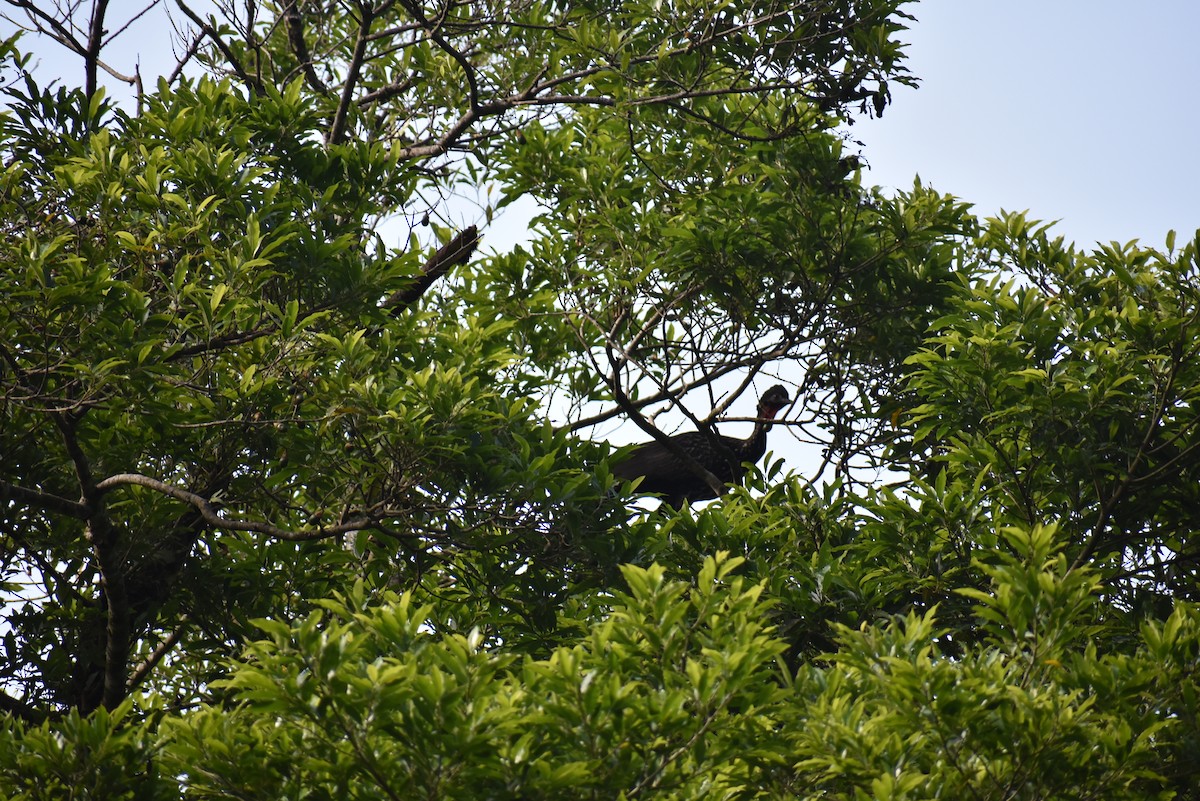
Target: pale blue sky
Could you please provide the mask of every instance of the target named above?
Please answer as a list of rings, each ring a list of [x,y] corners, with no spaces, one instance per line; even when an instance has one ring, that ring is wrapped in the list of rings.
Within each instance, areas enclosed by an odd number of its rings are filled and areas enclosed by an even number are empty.
[[[908,8],[918,19],[906,35],[910,69],[923,79],[920,90],[899,89],[882,119],[859,122],[850,132],[866,145],[864,153],[871,167],[864,180],[886,187],[908,188],[917,172],[926,183],[976,204],[976,213],[989,217],[1000,209],[1028,210],[1034,218],[1061,221],[1059,232],[1084,247],[1098,241],[1141,239],[1145,245],[1161,247],[1167,230],[1175,228],[1183,239],[1191,238],[1200,224],[1200,10],[1198,0],[926,0]]]

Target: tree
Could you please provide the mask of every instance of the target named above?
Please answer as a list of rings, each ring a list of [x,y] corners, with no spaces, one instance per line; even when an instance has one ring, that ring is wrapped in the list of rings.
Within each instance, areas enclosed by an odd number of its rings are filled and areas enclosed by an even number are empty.
[[[454,614],[459,626],[507,607],[536,641],[568,586],[632,554],[595,467],[603,451],[539,422],[536,402],[564,379],[577,397],[594,394],[602,376],[588,377],[588,342],[572,344],[573,322],[588,310],[562,293],[580,273],[545,263],[462,272],[430,294],[438,278],[471,258],[474,231],[437,230],[446,246],[430,257],[413,236],[393,245],[375,230],[379,220],[485,174],[516,178],[531,157],[583,165],[613,158],[611,129],[618,126],[632,176],[658,145],[667,109],[729,158],[742,142],[815,140],[826,162],[837,155],[818,104],[834,111],[899,73],[889,2],[858,10],[770,7],[662,14],[637,4],[607,10],[519,5],[494,9],[358,3],[343,15],[309,4],[231,12],[220,22],[179,4],[199,37],[185,49],[218,76],[159,83],[132,114],[106,104],[96,84],[106,6],[97,3],[85,24],[71,17],[75,8],[16,3],[36,26],[84,57],[84,91],[38,88],[14,50],[5,135],[8,296],[5,307],[6,508],[22,605],[13,616],[10,709],[32,720],[68,708],[116,707],[183,640],[190,656],[169,687],[181,704],[210,680],[211,660],[236,649],[252,617],[293,613],[359,574],[400,586],[449,584],[472,610]],[[844,173],[825,177],[848,188],[830,208],[865,204]],[[595,151],[580,161],[570,137],[593,128]],[[659,288],[681,280],[647,276],[640,283]],[[752,150],[735,163],[758,163],[764,152]],[[560,319],[531,334],[529,320]],[[708,176],[702,164],[674,174]]]
[[[82,89],[40,87],[13,42],[5,43],[7,113],[2,125],[0,358],[5,619],[0,778],[10,797],[403,797],[697,796],[1194,797],[1198,626],[1194,537],[1196,245],[1075,251],[1017,215],[979,225],[960,201],[921,185],[891,198],[864,186],[843,132],[853,109],[882,114],[902,70],[898,1],[673,6],[632,1],[597,4],[288,3],[201,11],[180,1],[185,63],[127,110],[104,100],[106,8],[9,3],[29,24],[82,57]],[[623,414],[656,436],[666,406],[705,431],[761,376],[804,399],[785,424],[825,448],[829,482],[818,488],[773,466],[705,508],[631,513],[593,428]],[[503,255],[479,249],[494,212],[523,197],[542,204],[529,244]],[[447,199],[468,190],[487,198],[478,219],[457,223]]]

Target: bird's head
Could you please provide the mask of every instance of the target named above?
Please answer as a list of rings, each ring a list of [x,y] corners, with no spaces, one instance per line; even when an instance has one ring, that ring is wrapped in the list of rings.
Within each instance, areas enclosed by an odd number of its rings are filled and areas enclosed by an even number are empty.
[[[775,385],[766,391],[759,400],[758,413],[759,418],[773,419],[780,411],[791,403],[787,390],[781,385]]]

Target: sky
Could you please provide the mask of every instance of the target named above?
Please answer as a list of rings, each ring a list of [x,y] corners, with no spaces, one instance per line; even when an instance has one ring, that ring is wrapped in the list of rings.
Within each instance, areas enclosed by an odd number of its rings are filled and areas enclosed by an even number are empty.
[[[1162,247],[1169,228],[1190,240],[1200,224],[1200,2],[1191,0],[926,0],[908,7],[917,20],[905,34],[910,70],[923,81],[917,91],[900,87],[882,119],[861,121],[850,129],[870,166],[864,181],[888,188],[909,188],[916,175],[935,188],[974,203],[977,215],[991,216],[1002,210],[1028,211],[1032,218],[1060,221],[1056,231],[1085,249],[1097,242],[1140,240],[1147,246]]]

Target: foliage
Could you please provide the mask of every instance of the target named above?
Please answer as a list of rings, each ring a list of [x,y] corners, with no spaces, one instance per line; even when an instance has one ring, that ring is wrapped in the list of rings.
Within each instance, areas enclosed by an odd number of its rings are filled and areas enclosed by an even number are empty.
[[[5,605],[0,672],[0,787],[9,798],[562,798],[1196,798],[1200,784],[1197,368],[1200,243],[1103,246],[1084,254],[1018,214],[978,223],[960,200],[920,184],[891,196],[865,186],[845,129],[854,111],[882,114],[904,72],[898,38],[907,18],[894,0],[786,4],[297,2],[217,8],[207,18],[182,1],[185,64],[126,109],[101,90],[106,5],[17,3],[30,25],[83,57],[81,89],[40,85],[12,41],[3,43],[5,114],[0,119],[0,566]],[[658,437],[680,418],[706,430],[764,381],[788,383],[798,400],[776,425],[822,449],[822,485],[788,474],[777,459],[704,508],[631,508],[596,427],[622,416]],[[508,253],[477,252],[479,237],[516,202],[540,204],[528,242]],[[455,196],[482,199],[470,226]]]
[[[775,6],[671,10],[669,17],[639,2],[608,10],[526,4],[433,10],[405,3],[357,4],[352,14],[332,14],[312,3],[228,11],[221,24],[178,6],[196,25],[193,52],[211,76],[162,80],[132,113],[106,102],[93,77],[104,60],[55,20],[74,11],[23,5],[34,24],[85,56],[84,89],[41,89],[13,49],[3,131],[4,306],[0,326],[4,374],[6,563],[15,586],[6,680],[30,720],[71,708],[114,707],[145,681],[181,706],[203,695],[222,656],[233,655],[256,615],[297,615],[351,580],[436,593],[454,603],[438,622],[450,630],[503,629],[505,642],[543,650],[572,588],[609,584],[639,545],[622,530],[623,505],[608,493],[603,447],[540,421],[540,404],[561,388],[575,397],[600,397],[605,378],[590,365],[594,341],[575,337],[587,301],[557,292],[580,274],[573,268],[498,256],[457,274],[476,246],[475,229],[431,228],[457,255],[434,254],[416,233],[414,205],[448,222],[435,198],[491,176],[508,180],[510,196],[535,189],[518,181],[532,157],[586,169],[569,137],[576,130],[626,131],[619,142],[599,135],[589,163],[637,168],[660,146],[662,115],[686,116],[691,132],[736,175],[750,176],[797,137],[818,144],[828,160],[838,152],[827,126],[856,99],[886,105],[886,79],[907,80],[897,61],[895,2],[860,9]],[[920,248],[961,213],[948,199],[923,199],[908,248]],[[825,177],[839,186],[830,214],[850,214],[866,197],[844,170]],[[762,344],[743,336],[729,368],[708,363],[705,384],[737,365],[763,365]],[[678,180],[711,180],[712,161],[673,165]],[[188,656],[171,672],[154,669],[182,640]],[[662,282],[646,274],[628,285],[642,295]],[[688,290],[697,311],[720,292]],[[385,222],[398,214],[412,223],[401,237]],[[795,165],[763,177],[784,188]],[[85,25],[103,31],[103,4]],[[735,159],[736,141],[762,142]],[[595,267],[600,284],[622,265]]]
[[[912,384],[926,402],[910,410],[915,439],[951,483],[973,486],[974,504],[999,523],[1056,523],[1068,534],[1075,566],[1094,560],[1109,572],[1113,603],[1137,622],[1144,614],[1165,617],[1173,599],[1198,600],[1196,542],[1200,454],[1197,409],[1200,278],[1196,241],[1175,250],[1171,235],[1167,252],[1112,244],[1092,254],[1079,254],[1017,214],[993,221],[978,244],[988,261],[1013,276],[1009,281],[999,276],[963,289],[953,312],[937,322],[926,347],[910,359],[918,367]]]
[[[364,248],[361,218],[346,218],[338,184],[314,185],[312,170],[338,169],[353,184],[389,187],[358,201],[377,209],[403,178],[393,160],[381,161],[364,148],[308,145],[290,160],[239,155],[236,143],[261,142],[270,153],[275,119],[290,119],[288,137],[306,138],[307,117],[294,96],[243,102],[220,84],[202,80],[195,87],[164,93],[134,119],[115,112],[114,125],[56,155],[62,164],[34,179],[15,164],[6,177],[7,263],[13,268],[5,305],[4,355],[9,368],[7,472],[32,503],[5,508],[16,548],[55,556],[29,565],[53,603],[26,604],[19,616],[33,633],[9,664],[37,667],[39,701],[95,706],[104,688],[119,700],[125,688],[58,654],[54,642],[82,637],[68,621],[116,621],[139,660],[157,645],[157,636],[136,644],[136,623],[162,615],[219,635],[213,647],[237,637],[248,617],[326,594],[381,546],[364,529],[419,554],[426,542],[529,538],[543,552],[548,526],[560,526],[563,538],[580,527],[583,508],[560,517],[553,509],[592,485],[593,508],[601,503],[592,478],[578,466],[589,450],[536,422],[528,399],[509,397],[493,377],[515,361],[500,324],[469,320],[448,329],[433,315],[413,314],[398,325],[375,301],[417,271],[417,249],[396,254]],[[29,87],[12,92],[30,119],[60,99]],[[181,490],[219,510],[224,524],[204,504],[190,512],[178,502]],[[106,580],[104,600],[78,595],[100,575]],[[70,645],[87,651],[104,666],[104,642]],[[328,567],[314,571],[304,555],[313,554]],[[75,586],[63,578],[82,570]],[[92,542],[77,535],[83,522]]]
[[[305,791],[353,798],[422,797],[556,797],[568,791],[602,799],[621,786],[632,796],[658,794],[690,798],[730,794],[751,770],[767,721],[756,714],[780,695],[771,661],[778,649],[759,614],[759,589],[729,576],[739,560],[709,559],[693,586],[664,580],[662,568],[624,568],[629,591],[604,600],[607,610],[583,635],[558,647],[547,658],[516,661],[485,648],[479,632],[438,638],[423,625],[430,612],[415,605],[411,595],[369,605],[359,590],[292,626],[274,620],[262,624],[269,637],[255,644],[227,683],[228,709],[212,708],[168,730],[172,769],[182,771],[195,797],[289,798]]]
[[[903,356],[912,352],[929,322],[944,308],[957,262],[952,238],[972,228],[964,204],[921,185],[889,199],[861,187],[840,142],[819,131],[782,142],[717,140],[689,119],[672,120],[673,134],[690,146],[662,152],[631,151],[624,121],[581,113],[572,127],[529,132],[503,175],[511,187],[539,196],[554,212],[541,217],[542,236],[504,261],[509,270],[524,270],[531,290],[513,296],[506,311],[525,331],[565,308],[569,344],[582,357],[554,365],[570,392],[594,403],[575,428],[660,405],[706,423],[729,406],[738,394],[722,395],[719,384],[735,375],[744,387],[759,373],[783,376],[807,399],[803,412],[789,422],[810,441],[823,441],[838,472],[849,477],[849,467],[873,464],[900,376]],[[614,404],[596,410],[594,401],[609,399]],[[479,280],[505,280],[508,271]],[[500,295],[492,283],[483,292]]]
[[[1002,532],[1014,554],[985,569],[992,582],[987,591],[963,591],[978,602],[973,615],[984,634],[982,646],[951,660],[939,645],[956,633],[939,629],[935,613],[910,614],[885,625],[859,631],[842,628],[832,668],[820,675],[820,692],[797,732],[800,767],[817,775],[818,797],[1127,798],[1172,797],[1161,774],[1159,749],[1179,735],[1182,723],[1167,712],[1177,701],[1175,679],[1195,687],[1193,677],[1174,674],[1164,682],[1160,631],[1148,626],[1136,651],[1131,655],[1100,654],[1090,639],[1097,629],[1100,581],[1086,570],[1072,569],[1064,555],[1056,552],[1054,527]],[[1191,641],[1176,653],[1188,653],[1196,646],[1196,609],[1180,608],[1165,624]]]
[[[111,711],[102,708],[84,717],[76,708],[57,721],[28,726],[8,717],[0,728],[0,773],[4,778],[5,797],[17,801],[76,799],[125,799],[142,800],[178,798],[177,783],[161,774],[155,757],[159,751],[158,738],[150,726],[134,717],[132,699]]]

